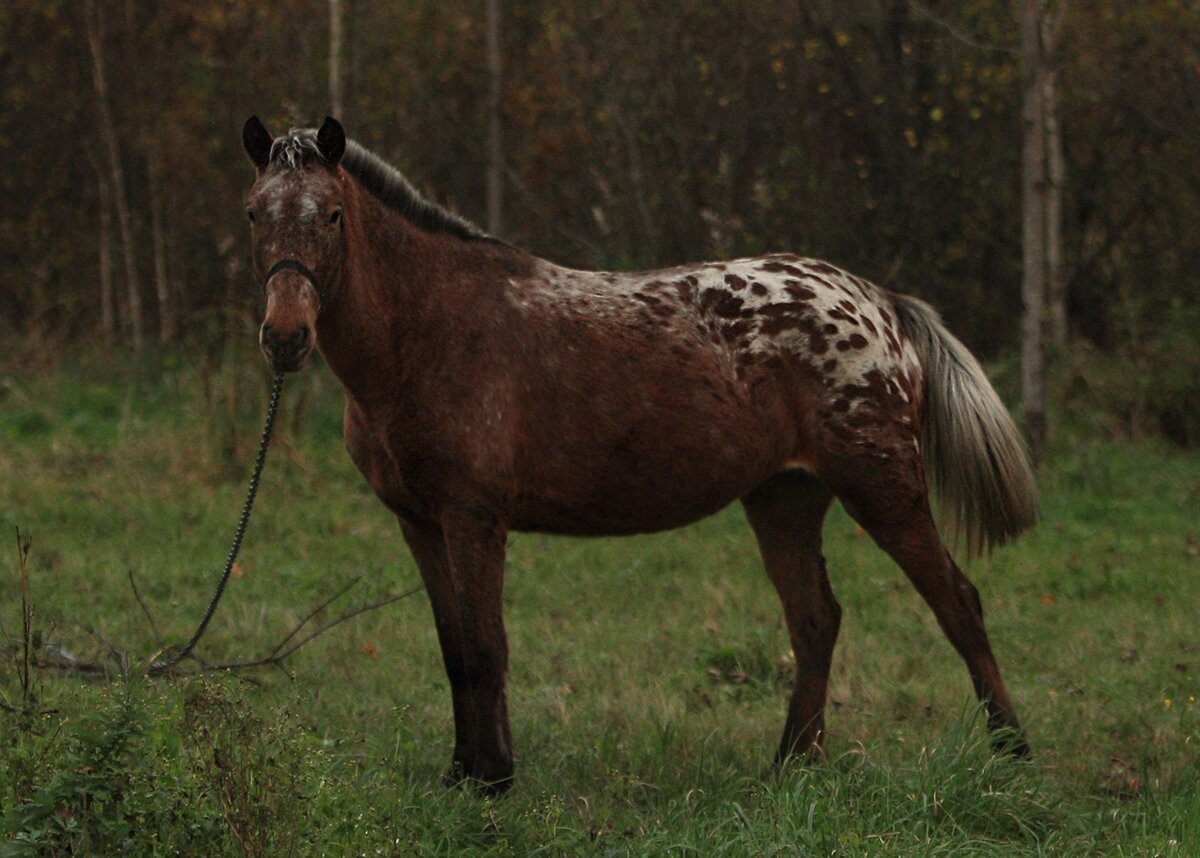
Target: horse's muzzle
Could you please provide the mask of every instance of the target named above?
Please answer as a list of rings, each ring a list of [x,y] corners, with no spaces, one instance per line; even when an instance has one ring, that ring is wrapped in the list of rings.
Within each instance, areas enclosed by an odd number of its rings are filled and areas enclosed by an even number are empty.
[[[281,332],[268,322],[264,322],[260,331],[260,346],[270,365],[277,372],[295,372],[302,368],[313,347],[313,336],[309,324],[300,324],[288,332]]]

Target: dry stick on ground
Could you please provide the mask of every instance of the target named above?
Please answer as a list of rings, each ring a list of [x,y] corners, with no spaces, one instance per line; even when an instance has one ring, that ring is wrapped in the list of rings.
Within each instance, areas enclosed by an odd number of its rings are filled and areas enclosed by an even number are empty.
[[[280,666],[285,659],[328,631],[355,617],[413,595],[423,590],[423,586],[418,586],[398,594],[390,594],[382,598],[346,611],[307,634],[294,644],[288,645],[312,619],[361,581],[362,576],[357,576],[319,604],[296,624],[286,636],[265,656],[247,660],[210,664],[191,656],[201,667],[195,670],[181,669],[174,663],[157,663],[154,656],[147,660],[145,673],[149,676],[186,676],[209,672],[239,670],[270,666]],[[156,627],[151,614],[143,603],[143,608],[151,622]]]
[[[267,654],[257,658],[209,664],[192,654],[191,659],[199,665],[196,669],[185,669],[174,663],[157,663],[154,655],[145,660],[143,671],[147,677],[190,676],[219,671],[233,672],[261,667],[280,666],[290,656],[330,630],[360,615],[412,596],[424,589],[421,585],[397,594],[389,594],[379,599],[349,609],[297,639],[304,628],[319,614],[347,593],[363,579],[358,575],[320,603],[300,620]],[[46,642],[36,660],[36,667],[93,679],[105,678],[115,673],[124,677],[135,662],[126,651],[105,638],[86,623],[74,623],[99,643],[105,654],[101,661],[82,660],[57,642]],[[151,626],[157,643],[161,648],[161,638],[154,616],[140,594],[131,570],[128,577],[135,598]],[[26,633],[24,646],[17,645],[16,654],[29,667],[29,634]],[[0,709],[15,713],[23,710],[0,699]]]
[[[129,568],[128,575],[130,585],[135,598],[143,613],[146,617],[151,627],[156,646],[161,649],[163,645],[162,638],[154,618],[143,599],[137,587],[134,575],[133,570]]]

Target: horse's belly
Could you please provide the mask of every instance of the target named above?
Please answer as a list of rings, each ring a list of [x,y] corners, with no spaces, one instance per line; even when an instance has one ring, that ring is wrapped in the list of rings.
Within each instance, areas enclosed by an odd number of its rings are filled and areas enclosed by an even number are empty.
[[[644,441],[628,440],[559,457],[549,450],[532,472],[533,478],[518,487],[512,523],[514,529],[581,535],[613,535],[658,531],[678,527],[711,515],[747,493],[779,468],[763,437],[695,431],[685,436],[668,434]]]

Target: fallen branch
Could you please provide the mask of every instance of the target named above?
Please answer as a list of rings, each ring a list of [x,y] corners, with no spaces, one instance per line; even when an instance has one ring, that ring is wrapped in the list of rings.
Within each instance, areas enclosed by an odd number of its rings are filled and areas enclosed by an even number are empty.
[[[307,614],[263,657],[211,664],[200,659],[193,654],[189,654],[190,659],[200,666],[195,669],[180,668],[180,659],[169,649],[161,650],[147,660],[144,674],[151,677],[196,675],[201,673],[222,671],[229,672],[255,668],[281,665],[284,660],[330,630],[357,616],[382,607],[413,595],[423,590],[423,586],[418,586],[398,594],[390,594],[380,599],[360,605],[344,612],[334,619],[318,627],[294,643],[289,644],[314,618],[347,593],[362,580],[362,576],[356,576],[330,596],[323,600]],[[153,617],[143,603],[148,618],[154,626]]]
[[[129,674],[133,665],[142,664],[141,672],[146,677],[182,677],[214,672],[234,672],[281,665],[288,658],[334,628],[354,618],[414,595],[425,588],[419,586],[358,605],[344,611],[334,618],[302,634],[315,618],[344,596],[363,579],[357,575],[331,595],[322,600],[297,623],[264,656],[210,663],[189,652],[186,657],[197,666],[183,667],[176,648],[161,647],[161,638],[155,618],[138,590],[134,574],[129,572],[129,581],[136,600],[152,629],[159,650],[146,659],[131,657],[128,650],[118,646],[84,622],[71,624],[94,639],[102,653],[98,660],[89,660],[76,655],[58,641],[48,641],[35,648],[30,646],[31,632],[27,627],[22,640],[9,646],[10,656],[19,659],[22,678],[32,675],[30,668],[49,670],[93,680],[103,680],[115,675],[124,677]],[[23,710],[0,697],[0,710],[17,713]],[[27,602],[24,612],[33,613]]]
[[[359,615],[411,596],[423,590],[423,586],[418,586],[399,594],[391,595],[377,601],[365,604],[345,612],[333,620],[317,628],[286,649],[282,648],[286,640],[279,645],[270,653],[263,657],[246,661],[207,665],[203,665],[202,670],[193,672],[229,671],[268,666],[277,665],[291,655],[331,629]],[[307,624],[308,617],[300,625]],[[299,626],[289,637],[293,637]]]

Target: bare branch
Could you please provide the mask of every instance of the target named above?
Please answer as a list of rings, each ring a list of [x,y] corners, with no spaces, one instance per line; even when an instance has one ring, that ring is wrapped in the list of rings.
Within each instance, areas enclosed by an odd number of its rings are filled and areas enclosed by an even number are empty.
[[[315,615],[319,613],[361,581],[361,576],[357,576],[349,581],[346,585],[320,604],[305,616],[271,652],[268,657],[274,657]]]
[[[1012,47],[984,43],[976,39],[955,25],[935,14],[922,3],[915,0],[910,0],[910,8],[920,17],[936,25],[944,30],[955,39],[966,45],[975,49],[1017,55],[1019,54],[1019,49]]]
[[[129,582],[137,603],[141,608],[149,623],[154,637],[156,646],[162,648],[162,638],[156,622],[152,614],[143,599],[137,587],[134,575],[133,570],[129,568],[128,573]]]
[[[267,654],[256,658],[211,664],[191,653],[189,657],[199,666],[194,669],[180,669],[178,660],[158,660],[161,649],[143,662],[145,675],[149,677],[170,677],[191,676],[218,671],[233,672],[268,666],[278,667],[287,674],[283,661],[329,631],[358,616],[412,596],[424,589],[423,584],[397,594],[391,594],[347,610],[297,639],[298,634],[319,614],[347,593],[363,579],[357,575],[307,613]],[[50,641],[42,645],[35,656],[31,653],[30,666],[93,680],[105,679],[113,675],[127,676],[132,660],[127,650],[116,645],[87,623],[73,622],[72,626],[84,632],[96,642],[102,655],[96,660],[81,658],[56,641]],[[18,714],[25,711],[0,697],[0,711]],[[15,642],[6,648],[10,657],[20,658],[22,643]],[[138,600],[153,625],[153,618],[139,595]],[[257,684],[251,677],[241,677],[244,681]],[[132,574],[129,581],[137,594]],[[44,714],[55,710],[38,710]]]
[[[235,670],[279,664],[292,654],[333,628],[359,615],[379,608],[413,595],[423,590],[424,586],[418,586],[402,593],[392,595],[345,612],[334,619],[316,629],[291,646],[281,651],[282,645],[278,646],[268,655],[261,658],[248,661],[214,665],[204,668],[209,671],[228,670]]]

